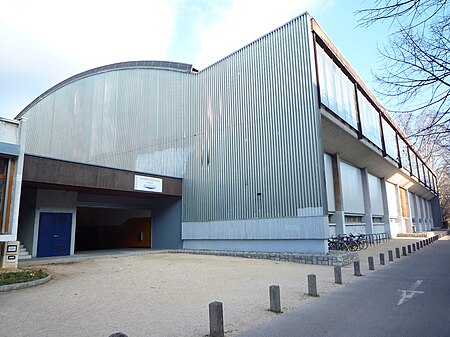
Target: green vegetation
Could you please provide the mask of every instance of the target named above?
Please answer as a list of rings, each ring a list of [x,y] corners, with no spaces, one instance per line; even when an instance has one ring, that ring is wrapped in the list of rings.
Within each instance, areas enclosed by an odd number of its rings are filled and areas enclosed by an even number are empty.
[[[22,270],[20,271],[16,271],[6,272],[0,273],[0,286],[27,282],[36,280],[44,278],[48,276],[48,273],[41,270]]]

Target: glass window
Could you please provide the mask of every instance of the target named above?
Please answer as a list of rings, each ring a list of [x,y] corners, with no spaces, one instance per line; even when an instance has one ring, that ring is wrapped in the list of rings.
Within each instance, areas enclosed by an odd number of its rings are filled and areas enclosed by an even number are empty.
[[[332,60],[318,44],[317,47],[317,51],[318,73],[320,89],[320,95],[321,103],[326,106],[349,124],[356,129],[358,128],[358,123],[355,102],[355,96],[354,85],[351,81]]]
[[[399,139],[400,156],[403,169],[404,167],[409,173],[411,169],[410,166],[410,160],[408,151],[408,147],[406,143],[403,139]]]
[[[385,148],[386,153],[393,159],[398,162],[399,161],[398,156],[397,144],[396,137],[396,132],[383,118],[382,122],[383,132],[384,136]]]
[[[362,134],[381,149],[382,148],[381,141],[381,131],[379,115],[378,111],[374,108],[372,104],[358,91],[358,99],[359,109],[361,120]]]
[[[417,167],[417,159],[415,154],[411,151],[410,150],[411,167],[411,172],[413,176],[418,177],[419,177]]]

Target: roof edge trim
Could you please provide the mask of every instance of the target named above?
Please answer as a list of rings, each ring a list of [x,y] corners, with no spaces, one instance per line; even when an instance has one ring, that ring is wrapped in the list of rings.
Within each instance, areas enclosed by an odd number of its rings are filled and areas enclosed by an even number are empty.
[[[106,72],[129,69],[157,69],[182,72],[187,73],[194,73],[198,71],[190,64],[166,61],[151,61],[131,61],[115,63],[94,68],[74,75],[60,82],[44,92],[36,98],[23,109],[14,119],[19,119],[31,108],[43,99],[59,89],[80,79]]]

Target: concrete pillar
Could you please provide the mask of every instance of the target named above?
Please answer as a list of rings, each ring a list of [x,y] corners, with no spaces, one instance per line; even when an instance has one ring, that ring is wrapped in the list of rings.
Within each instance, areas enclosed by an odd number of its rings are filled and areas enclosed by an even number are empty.
[[[270,310],[269,308],[269,310],[276,313],[281,313],[280,291],[280,289],[278,285],[271,285],[269,288]]]
[[[345,226],[344,205],[341,184],[340,160],[339,155],[335,153],[332,157],[333,186],[334,188],[335,212],[331,218],[332,222],[336,224],[336,234],[346,234]]]
[[[388,257],[389,261],[393,261],[393,251],[392,250],[388,250]]]
[[[362,276],[360,266],[360,261],[354,261],[354,276]]]
[[[381,189],[384,215],[383,218],[384,225],[385,229],[385,232],[391,234],[390,225],[390,218],[389,211],[387,194],[386,183],[386,179],[382,178],[381,185]]]
[[[224,337],[223,313],[223,306],[221,302],[214,301],[216,302],[210,302],[209,307],[210,330],[210,336],[215,337]]]
[[[317,287],[316,276],[315,274],[310,274],[307,276],[308,282],[308,295],[311,296],[317,297],[318,295]]]
[[[367,168],[365,168],[361,170],[362,182],[363,196],[364,200],[364,205],[365,213],[362,219],[365,224],[365,228],[366,234],[372,234],[373,232],[373,228],[372,209],[370,195],[369,181]]]
[[[341,266],[335,266],[334,269],[335,283],[338,284],[342,284],[342,273]]]
[[[369,256],[371,257],[368,257],[368,260],[369,270],[374,270],[374,261],[373,257]]]

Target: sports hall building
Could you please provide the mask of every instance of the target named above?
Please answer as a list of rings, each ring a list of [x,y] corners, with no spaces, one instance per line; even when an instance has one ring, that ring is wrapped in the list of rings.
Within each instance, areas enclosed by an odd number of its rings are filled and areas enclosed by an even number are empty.
[[[198,71],[188,64],[153,61],[124,62],[92,69],[69,78],[49,89],[28,105],[15,119],[27,119],[17,237],[34,257],[73,254],[77,251],[131,247],[303,252],[327,252],[327,238],[337,233],[404,233],[429,230],[441,224],[436,175],[313,18],[305,13],[203,70]]]

